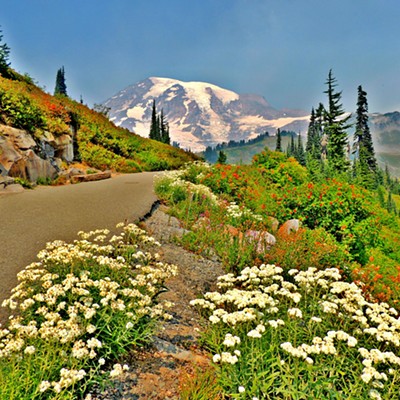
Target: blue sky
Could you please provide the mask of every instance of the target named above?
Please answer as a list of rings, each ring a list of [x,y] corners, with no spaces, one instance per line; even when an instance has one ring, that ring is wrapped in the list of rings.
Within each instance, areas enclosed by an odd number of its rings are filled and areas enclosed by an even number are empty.
[[[206,81],[240,93],[254,93],[264,96],[275,108],[299,108],[308,111],[320,102],[325,102],[324,85],[330,67],[336,77],[346,111],[354,111],[358,84],[367,90],[370,112],[400,111],[400,0],[131,0],[2,0],[0,22],[4,40],[11,48],[10,60],[13,67],[20,72],[29,74],[49,92],[53,92],[57,68],[65,67],[67,89],[70,96],[78,100],[82,94],[84,102],[90,105],[104,101],[125,87],[151,76],[168,77],[183,80]]]

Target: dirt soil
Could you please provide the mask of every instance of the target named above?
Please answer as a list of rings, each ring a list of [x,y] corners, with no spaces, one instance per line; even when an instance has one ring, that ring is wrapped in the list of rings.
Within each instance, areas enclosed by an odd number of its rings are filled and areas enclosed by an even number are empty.
[[[131,351],[121,362],[129,364],[130,370],[116,380],[114,387],[108,388],[100,393],[92,392],[92,400],[137,400],[141,399],[156,400],[179,400],[182,384],[193,376],[196,370],[207,368],[210,364],[210,356],[206,354],[199,348],[198,341],[202,329],[200,317],[195,309],[188,303],[207,291],[214,290],[217,277],[224,273],[219,262],[215,260],[210,260],[184,250],[174,243],[174,238],[181,235],[184,231],[181,227],[178,220],[168,215],[166,206],[160,206],[144,223],[146,231],[163,245],[159,252],[163,261],[178,266],[178,275],[167,282],[168,292],[164,293],[159,297],[175,303],[170,312],[174,317],[169,321],[163,322],[155,336],[152,345],[147,349]]]

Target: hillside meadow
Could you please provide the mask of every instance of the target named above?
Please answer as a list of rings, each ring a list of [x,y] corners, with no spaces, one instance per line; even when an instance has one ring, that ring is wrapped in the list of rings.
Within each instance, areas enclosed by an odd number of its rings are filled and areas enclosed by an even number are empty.
[[[45,92],[35,85],[30,77],[26,75],[22,75],[10,70],[9,79],[0,76],[0,122],[6,125],[25,130],[33,135],[38,143],[47,132],[56,137],[65,134],[74,135],[75,158],[91,167],[103,170],[110,169],[120,172],[134,172],[169,169],[175,169],[181,166],[186,162],[198,159],[195,155],[162,143],[141,137],[125,129],[116,127],[104,114],[96,112],[85,105],[75,101],[63,95],[53,96]]]
[[[186,248],[204,255],[217,255],[224,263],[227,274],[218,278],[218,291],[206,293],[191,303],[203,315],[206,329],[202,343],[211,353],[217,379],[212,379],[210,373],[200,374],[185,387],[185,399],[361,399],[391,399],[399,397],[399,366],[400,326],[398,318],[399,286],[399,257],[398,244],[400,229],[398,217],[381,206],[376,191],[368,191],[341,178],[311,180],[306,168],[282,154],[266,150],[254,158],[252,166],[193,164],[183,170],[160,176],[156,182],[156,192],[170,207],[171,214],[179,218],[188,232],[178,242]],[[280,223],[296,218],[302,223],[298,231],[288,232],[276,227],[276,219]],[[266,232],[274,233],[277,244],[271,245]]]

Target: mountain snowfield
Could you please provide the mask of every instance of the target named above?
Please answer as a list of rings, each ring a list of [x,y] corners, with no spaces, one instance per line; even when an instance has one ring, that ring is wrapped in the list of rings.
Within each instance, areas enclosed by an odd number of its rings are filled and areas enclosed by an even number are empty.
[[[308,125],[309,116],[306,112],[298,110],[276,110],[261,96],[250,94],[241,95],[234,92],[209,83],[201,82],[185,82],[171,78],[150,77],[119,92],[102,104],[110,108],[110,119],[117,125],[128,129],[147,138],[149,133],[153,100],[156,101],[157,112],[163,111],[170,128],[171,141],[179,143],[180,147],[194,151],[203,151],[207,145],[214,146],[219,143],[234,140],[248,140],[268,131],[271,135],[275,134],[277,128],[305,132]]]

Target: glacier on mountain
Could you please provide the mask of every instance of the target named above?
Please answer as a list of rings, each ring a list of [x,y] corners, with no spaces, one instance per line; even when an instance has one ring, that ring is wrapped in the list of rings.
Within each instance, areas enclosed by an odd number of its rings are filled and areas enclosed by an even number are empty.
[[[170,128],[171,140],[179,143],[182,148],[198,151],[204,150],[205,146],[214,146],[219,143],[234,140],[247,140],[267,131],[273,136],[277,128],[305,132],[308,124],[309,117],[306,112],[297,110],[276,110],[263,97],[252,94],[241,95],[213,84],[202,82],[186,82],[169,78],[151,77],[126,88],[107,100],[104,105],[110,108],[110,118],[115,124],[126,128],[142,136],[148,137],[149,132],[153,100],[156,100],[157,112],[163,111]]]

